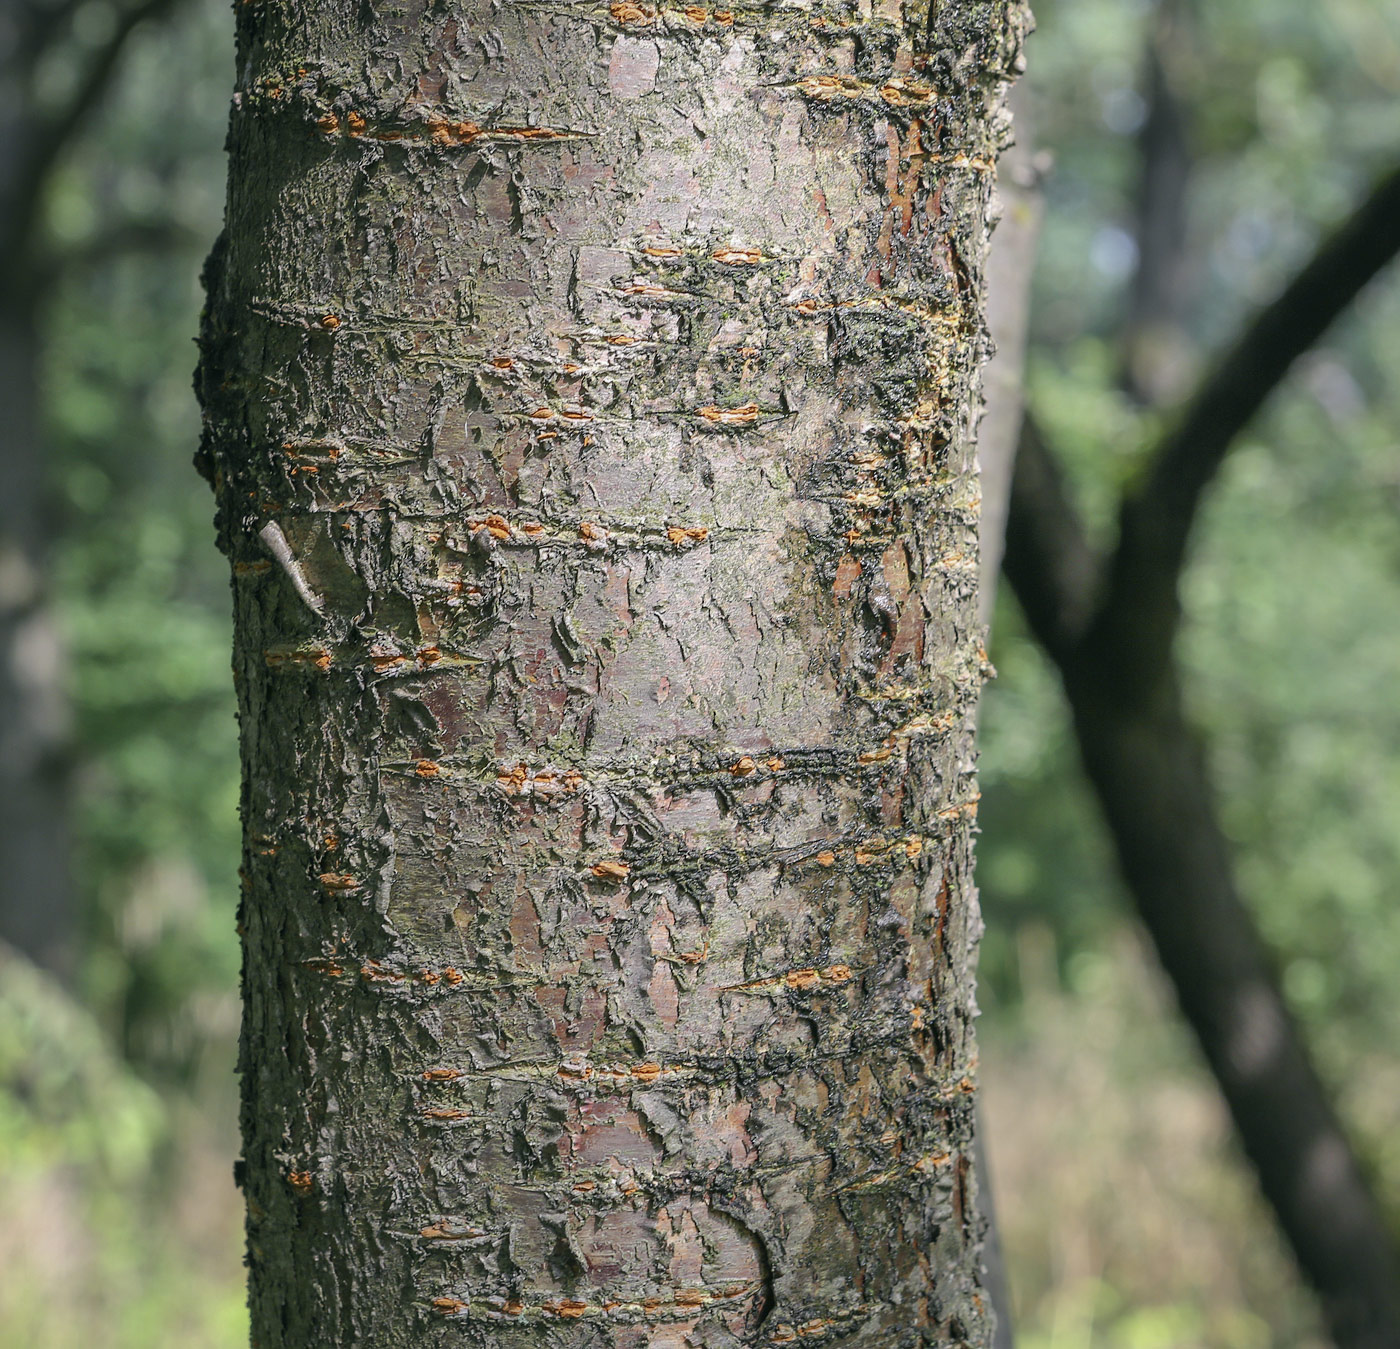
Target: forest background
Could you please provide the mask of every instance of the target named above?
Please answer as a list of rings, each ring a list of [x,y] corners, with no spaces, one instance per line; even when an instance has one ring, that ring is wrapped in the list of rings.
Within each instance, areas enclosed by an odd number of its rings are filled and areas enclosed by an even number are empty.
[[[240,1200],[234,1188],[238,797],[226,568],[213,546],[209,492],[190,466],[199,420],[190,386],[201,260],[220,223],[232,37],[224,0],[152,4],[45,182],[36,231],[47,259],[38,343],[50,610],[63,640],[64,755],[78,903],[74,966],[59,980],[6,953],[0,968],[0,1349],[246,1345]],[[981,957],[981,1074],[992,1177],[1022,1349],[1301,1349],[1324,1344],[1316,1312],[1271,1224],[1210,1079],[1139,934],[1078,765],[1058,683],[1003,585],[990,650],[1000,674],[983,698],[979,880],[987,929]],[[1286,994],[1393,1227],[1400,1227],[1400,697],[1400,379],[1400,272],[1386,274],[1303,361],[1230,453],[1192,542],[1180,655],[1244,895],[1275,954]],[[1031,312],[1026,394],[1035,420],[1062,455],[1091,534],[1111,540],[1118,496],[1174,407],[1253,312],[1271,298],[1400,151],[1400,30],[1377,0],[1041,0],[1022,98],[1043,208]],[[94,0],[66,7],[60,39],[26,77],[36,106],[70,99],[73,74],[113,42],[115,9]],[[1140,211],[1145,171],[1160,187],[1148,222]]]

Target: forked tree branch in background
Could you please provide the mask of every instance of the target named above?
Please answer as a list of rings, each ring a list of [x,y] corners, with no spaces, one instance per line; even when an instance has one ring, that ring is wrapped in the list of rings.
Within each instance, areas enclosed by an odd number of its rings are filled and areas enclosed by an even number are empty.
[[[58,161],[110,87],[131,35],[145,22],[173,10],[180,0],[138,0],[117,10],[109,35],[90,55],[68,98],[46,115],[32,114],[9,152],[0,188],[3,193],[0,227],[4,259],[10,264],[14,278],[21,280],[26,276],[21,260],[32,256],[36,242],[34,236],[43,202],[46,182]],[[60,6],[50,11],[31,11],[25,16],[24,39],[15,46],[14,61],[26,63],[25,68],[10,73],[3,83],[12,98],[17,92],[16,86],[27,74],[27,66],[62,39],[73,17],[69,6]],[[30,101],[16,100],[22,107]]]
[[[1234,441],[1297,360],[1400,249],[1400,174],[1389,174],[1276,299],[1252,322],[1149,458],[1148,472],[1122,505],[1120,542],[1105,566],[1099,567],[1074,514],[1058,463],[1031,421],[1026,423],[1013,483],[1004,568],[1032,629],[1060,670],[1088,777],[1104,811],[1125,880],[1227,1102],[1246,1151],[1304,1274],[1317,1292],[1338,1349],[1391,1349],[1400,1342],[1400,1257],[1281,995],[1269,954],[1240,896],[1201,750],[1184,713],[1173,645],[1180,618],[1178,586],[1191,528],[1203,493]]]
[[[1368,283],[1400,250],[1400,170],[1399,166],[1383,178],[1349,220],[1331,236],[1279,296],[1259,314],[1205,382],[1153,454],[1139,486],[1122,503],[1119,544],[1106,574],[1106,587],[1093,622],[1095,627],[1122,629],[1119,641],[1130,645],[1147,670],[1164,662],[1179,622],[1178,582],[1190,533],[1203,494],[1233,443],[1300,356],[1309,350]]]

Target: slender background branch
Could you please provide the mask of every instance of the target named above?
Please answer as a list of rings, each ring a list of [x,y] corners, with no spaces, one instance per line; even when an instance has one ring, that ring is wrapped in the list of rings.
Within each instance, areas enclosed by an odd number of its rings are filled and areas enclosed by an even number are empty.
[[[1272,303],[1260,312],[1213,371],[1153,453],[1141,482],[1122,502],[1119,544],[1106,573],[1106,585],[1094,626],[1123,629],[1121,640],[1135,647],[1134,669],[1159,668],[1175,635],[1180,615],[1177,588],[1188,540],[1203,493],[1235,441],[1300,356],[1311,348],[1400,249],[1400,169],[1399,165],[1383,177],[1358,209],[1325,243]]]
[[[10,151],[11,167],[0,187],[3,209],[0,219],[3,257],[12,276],[11,285],[28,283],[25,260],[32,256],[35,245],[35,231],[44,197],[44,186],[57,161],[110,87],[129,39],[143,23],[171,11],[182,0],[139,0],[119,12],[110,34],[91,56],[70,97],[48,116],[36,116],[23,126],[21,143]],[[44,26],[41,46],[52,45],[60,26],[66,26],[67,16],[60,11]]]

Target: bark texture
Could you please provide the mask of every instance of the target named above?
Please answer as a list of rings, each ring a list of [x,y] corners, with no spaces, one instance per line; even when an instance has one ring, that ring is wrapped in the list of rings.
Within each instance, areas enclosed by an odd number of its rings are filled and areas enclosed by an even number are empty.
[[[985,234],[1003,87],[1018,57],[1024,12],[1008,1],[719,9],[553,3],[353,7],[288,0],[241,6],[227,232],[211,259],[200,383],[222,544],[233,562],[245,787],[243,1121],[254,1337],[261,1349],[444,1344],[538,1346],[985,1345],[973,1169],[973,712],[980,679],[974,450]]]

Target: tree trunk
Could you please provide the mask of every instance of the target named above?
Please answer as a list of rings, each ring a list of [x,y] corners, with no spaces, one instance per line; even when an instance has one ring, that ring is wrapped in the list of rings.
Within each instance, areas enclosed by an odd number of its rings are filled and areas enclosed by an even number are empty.
[[[998,159],[1000,213],[986,261],[986,318],[993,351],[981,378],[986,407],[977,432],[978,468],[981,499],[979,526],[979,618],[990,633],[1002,558],[1015,456],[1024,414],[1027,348],[1033,276],[1043,205],[1033,141],[1033,125],[1025,84],[1016,85],[1007,102],[1014,117],[1015,136]],[[1011,1314],[1011,1291],[993,1203],[995,1167],[988,1166],[980,1111],[975,1161],[980,1175],[979,1198],[987,1233],[983,1255],[986,1290],[997,1318],[993,1349],[1011,1349],[1015,1342]]]
[[[59,272],[44,226],[44,198],[52,170],[107,89],[127,41],[142,22],[160,13],[170,0],[139,0],[112,15],[111,32],[91,50],[69,47],[72,7],[35,0],[10,0],[0,24],[0,412],[4,418],[0,447],[0,938],[55,974],[72,975],[77,951],[77,908],[71,868],[71,713],[63,639],[50,601],[50,545],[58,523],[49,498],[48,463],[41,425],[40,366],[45,289]],[[66,101],[50,107],[43,72],[62,68],[73,82]]]
[[[38,334],[34,305],[27,289],[7,267],[0,272],[0,284],[9,292],[0,303],[0,408],[4,409],[5,426],[0,449],[0,939],[53,973],[71,974],[75,923],[69,864],[70,845],[68,776],[69,714],[61,640],[49,602],[48,541],[52,527],[39,425]]]
[[[1025,16],[1013,0],[937,4],[926,14],[517,5],[356,9],[287,1],[242,7],[227,230],[211,261],[200,382],[222,544],[234,566],[245,817],[243,1115],[253,1330],[260,1349],[426,1344],[642,1346],[987,1344],[973,1170],[973,710],[980,680],[974,446],[986,214],[1002,96]]]
[[[1137,264],[1130,287],[1122,348],[1122,385],[1142,405],[1159,406],[1181,400],[1195,378],[1196,354],[1182,323],[1190,291],[1188,200],[1192,173],[1190,106],[1177,92],[1173,68],[1183,65],[1181,48],[1187,46],[1192,14],[1183,0],[1163,0],[1149,21],[1142,80],[1146,114],[1137,134],[1138,177],[1134,231],[1137,247]]]
[[[1123,873],[1186,1017],[1195,1032],[1264,1192],[1304,1274],[1315,1290],[1337,1349],[1393,1349],[1400,1320],[1400,1293],[1393,1242],[1280,993],[1273,964],[1234,883],[1228,844],[1220,829],[1201,747],[1185,716],[1175,669],[1145,687],[1124,688],[1114,651],[1088,647],[1063,672],[1085,770],[1104,811]]]
[[[1007,101],[1014,116],[1015,138],[998,160],[1000,211],[986,265],[988,329],[994,348],[982,378],[986,408],[978,429],[978,458],[981,499],[979,546],[981,565],[979,612],[983,623],[991,629],[1002,560],[1015,459],[1025,412],[1026,370],[1034,271],[1044,206],[1027,86],[1018,84]]]
[[[39,378],[40,302],[35,283],[37,255],[33,229],[24,227],[36,214],[34,178],[27,159],[44,129],[32,109],[33,28],[38,16],[26,7],[15,7],[0,38],[0,409],[4,424],[0,436],[0,939],[52,972],[72,973],[74,917],[69,867],[68,762],[70,719],[60,638],[49,600],[49,541],[55,528],[47,492],[47,465],[41,435]]]

